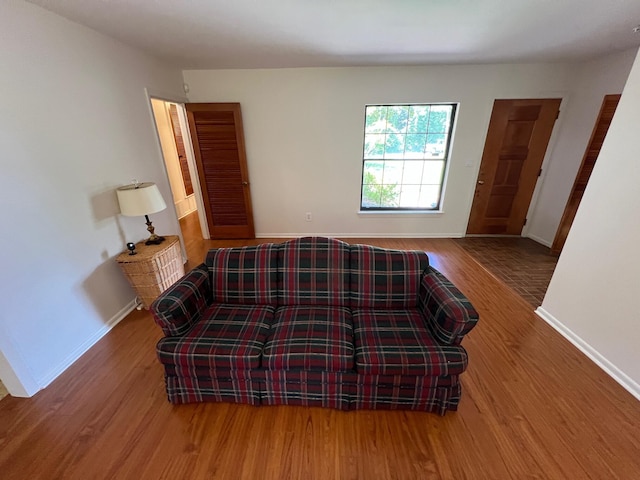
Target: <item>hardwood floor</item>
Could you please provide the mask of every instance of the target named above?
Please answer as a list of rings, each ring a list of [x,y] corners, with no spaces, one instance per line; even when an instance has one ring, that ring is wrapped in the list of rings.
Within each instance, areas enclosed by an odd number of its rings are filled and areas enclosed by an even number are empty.
[[[460,479],[640,479],[640,403],[532,312],[529,304],[475,262],[451,239],[351,239],[347,241],[427,251],[433,265],[447,275],[472,301],[482,316],[478,325],[462,343],[469,353],[469,369],[462,376],[463,393],[459,410],[443,417],[420,412],[349,411],[296,407],[256,407],[219,403],[173,406],[166,401],[162,369],[155,356],[155,343],[162,335],[147,311],[134,311],[47,388],[30,399],[7,397],[0,402],[0,477],[4,479]],[[240,242],[206,242],[194,240],[187,243],[191,263],[199,263],[209,245],[236,244]]]

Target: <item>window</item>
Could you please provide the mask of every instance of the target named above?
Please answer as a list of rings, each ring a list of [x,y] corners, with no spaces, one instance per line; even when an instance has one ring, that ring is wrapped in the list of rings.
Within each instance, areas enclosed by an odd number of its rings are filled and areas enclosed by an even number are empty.
[[[456,104],[422,104],[418,105],[366,105],[361,200],[361,210],[436,210],[440,208],[443,182],[446,164],[448,159],[452,129],[456,108]]]

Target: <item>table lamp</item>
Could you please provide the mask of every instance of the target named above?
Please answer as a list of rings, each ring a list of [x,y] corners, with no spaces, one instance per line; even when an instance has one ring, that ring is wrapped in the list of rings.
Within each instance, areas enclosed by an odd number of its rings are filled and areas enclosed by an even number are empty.
[[[144,216],[146,220],[147,229],[150,233],[150,237],[145,241],[145,245],[158,244],[165,240],[164,237],[159,236],[154,233],[154,229],[148,215],[154,213],[164,210],[166,205],[156,184],[150,182],[140,183],[135,180],[129,185],[119,187],[116,191],[121,213],[124,216]]]

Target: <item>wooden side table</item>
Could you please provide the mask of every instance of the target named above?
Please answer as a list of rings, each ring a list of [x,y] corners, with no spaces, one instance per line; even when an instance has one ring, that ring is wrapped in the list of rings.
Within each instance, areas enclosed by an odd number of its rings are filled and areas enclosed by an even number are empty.
[[[134,289],[143,307],[148,310],[150,305],[156,298],[184,275],[184,268],[179,240],[179,236],[166,236],[165,241],[158,245],[147,245],[142,241],[136,244],[136,255],[129,255],[128,251],[120,254],[116,260]]]

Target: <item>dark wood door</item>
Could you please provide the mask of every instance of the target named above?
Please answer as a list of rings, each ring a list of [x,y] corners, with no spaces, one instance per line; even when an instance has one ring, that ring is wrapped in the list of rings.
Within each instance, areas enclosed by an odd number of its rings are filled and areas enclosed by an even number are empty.
[[[616,110],[621,95],[615,94],[605,96],[594,128],[575,180],[558,229],[551,248],[551,253],[555,254],[559,254],[563,247],[585,190],[589,179],[594,167],[601,148]]]
[[[255,236],[241,111],[239,103],[194,103],[185,105],[205,208],[211,238],[254,238]]]
[[[526,216],[554,124],[558,116],[561,99],[521,99],[517,100],[495,100],[484,149],[467,231],[468,234],[493,234],[520,235],[526,220]]]
[[[194,193],[192,182],[187,163],[187,157],[178,116],[178,111],[175,104],[169,104],[169,112],[176,148],[178,154],[179,164],[184,184],[186,197]]]

